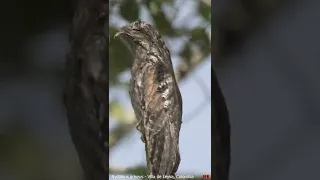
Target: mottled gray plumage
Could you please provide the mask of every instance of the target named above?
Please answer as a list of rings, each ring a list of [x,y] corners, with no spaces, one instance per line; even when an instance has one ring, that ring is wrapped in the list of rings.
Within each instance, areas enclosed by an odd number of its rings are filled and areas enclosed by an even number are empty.
[[[133,63],[131,71],[132,77],[130,83],[130,90],[129,90],[132,106],[138,121],[137,128],[142,134],[141,138],[145,145],[147,157],[148,169],[149,174],[156,175],[174,175],[177,170],[180,163],[179,142],[179,134],[181,125],[182,109],[182,98],[176,81],[169,51],[158,31],[149,24],[141,21],[137,21],[121,28],[115,36],[119,36],[122,42],[126,44],[133,55]]]

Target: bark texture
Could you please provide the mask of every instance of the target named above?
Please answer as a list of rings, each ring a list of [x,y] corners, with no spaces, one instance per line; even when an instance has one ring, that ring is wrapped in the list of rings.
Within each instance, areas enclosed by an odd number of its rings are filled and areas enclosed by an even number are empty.
[[[64,102],[66,109],[69,128],[71,137],[77,151],[84,174],[86,180],[106,180],[108,177],[108,112],[108,59],[107,55],[108,47],[108,39],[106,29],[108,25],[108,2],[100,0],[78,0],[75,9],[70,38],[70,51],[67,56],[66,69],[66,83],[64,93]]]

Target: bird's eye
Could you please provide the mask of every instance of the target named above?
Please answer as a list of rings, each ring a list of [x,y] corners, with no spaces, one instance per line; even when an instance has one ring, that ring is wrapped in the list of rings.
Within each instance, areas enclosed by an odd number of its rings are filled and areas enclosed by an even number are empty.
[[[138,39],[133,39],[133,42],[138,43],[141,41]]]
[[[141,30],[135,28],[132,30],[136,31],[140,31]]]

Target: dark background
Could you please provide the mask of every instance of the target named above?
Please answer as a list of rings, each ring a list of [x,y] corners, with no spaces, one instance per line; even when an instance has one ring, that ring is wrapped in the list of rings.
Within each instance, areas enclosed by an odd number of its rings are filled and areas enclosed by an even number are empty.
[[[40,1],[36,0],[26,1],[16,0],[18,1],[3,1],[1,7],[1,30],[0,37],[1,41],[0,60],[0,179],[5,180],[12,180],[27,179],[31,180],[56,179],[80,179],[81,176],[77,158],[67,130],[66,121],[62,104],[62,91],[61,87],[64,74],[65,59],[68,48],[68,36],[70,24],[72,17],[72,2],[59,0],[51,1]]]
[[[320,179],[319,171],[320,151],[319,135],[320,121],[319,107],[320,103],[319,89],[320,67],[319,34],[320,26],[319,1],[310,0],[290,1],[255,1],[257,6],[248,6],[252,1],[230,1],[217,2],[212,11],[217,14],[216,18],[221,21],[216,21],[221,31],[220,37],[229,42],[223,46],[225,54],[221,55],[220,59],[223,65],[217,65],[217,71],[230,113],[232,129],[232,153],[231,180],[281,180]]]

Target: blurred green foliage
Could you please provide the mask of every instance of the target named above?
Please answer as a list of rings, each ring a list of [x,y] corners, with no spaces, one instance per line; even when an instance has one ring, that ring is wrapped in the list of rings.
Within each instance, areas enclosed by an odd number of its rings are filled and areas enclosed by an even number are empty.
[[[37,0],[26,1],[22,0],[18,0],[14,1],[3,1],[1,7],[2,6],[0,19],[2,23],[0,36],[1,42],[0,56],[1,60],[0,69],[0,77],[25,73],[30,66],[29,60],[26,56],[25,45],[32,37],[40,33],[42,33],[51,28],[52,25],[70,23],[73,14],[72,7],[72,1],[56,0],[49,0],[45,1]]]
[[[33,0],[29,1],[18,0],[14,1],[3,1],[0,18],[2,23],[0,37],[0,88],[4,94],[0,94],[1,106],[8,104],[12,104],[11,101],[26,104],[32,104],[20,99],[23,95],[16,93],[27,91],[29,87],[39,90],[41,84],[36,80],[31,77],[44,78],[47,84],[54,85],[57,89],[61,88],[54,82],[49,81],[54,80],[63,81],[62,71],[64,67],[58,66],[49,66],[45,69],[40,69],[32,58],[35,55],[29,46],[37,36],[50,31],[55,33],[52,29],[58,27],[66,28],[70,27],[73,14],[72,1],[56,0],[47,0],[47,1]],[[18,179],[27,180],[70,179],[71,175],[62,177],[60,169],[52,167],[53,153],[48,151],[47,144],[54,145],[54,143],[49,142],[45,145],[40,139],[38,134],[34,132],[30,125],[35,123],[34,120],[21,114],[22,109],[29,109],[29,107],[19,106],[7,108],[11,110],[4,112],[0,107],[0,121],[1,125],[0,136],[0,179],[5,180]],[[69,164],[78,164],[75,159],[68,156],[62,161],[57,161],[58,165]],[[49,53],[57,53],[56,48],[45,54],[40,47],[37,51],[38,55],[42,55],[53,56]],[[80,171],[73,171],[77,168],[69,168],[70,174],[78,174]],[[8,98],[2,98],[8,94],[13,97],[9,103]],[[28,87],[19,91],[17,91],[18,87]],[[54,110],[48,109],[48,116]],[[45,61],[49,58],[46,57],[40,57]],[[61,44],[69,42],[67,38]],[[54,155],[59,157],[60,155],[57,151]],[[33,87],[35,83],[39,87]],[[70,149],[73,147],[70,141]],[[39,126],[38,129],[46,127]],[[5,91],[8,88],[9,94]],[[40,137],[45,139],[49,137]],[[66,123],[62,120],[61,123]],[[39,106],[43,105],[35,104]],[[47,121],[47,119],[42,120]],[[60,147],[55,148],[60,149]]]

